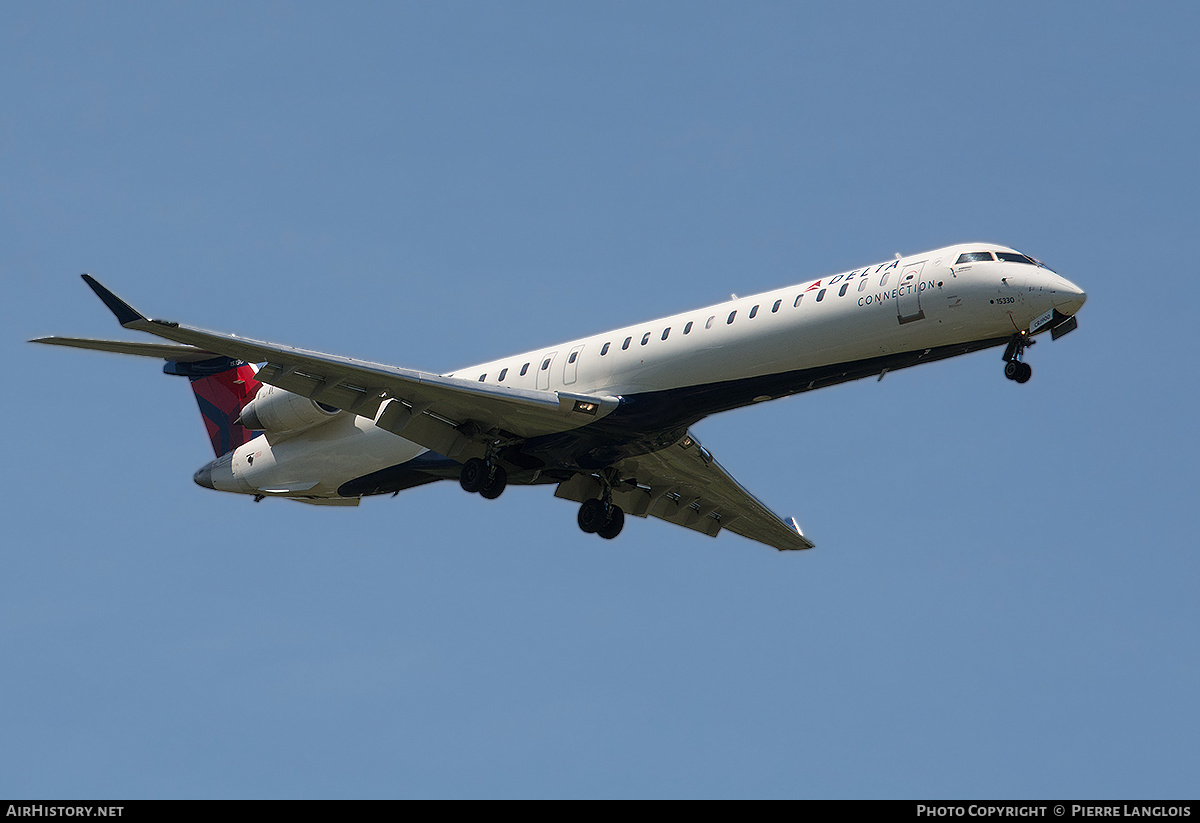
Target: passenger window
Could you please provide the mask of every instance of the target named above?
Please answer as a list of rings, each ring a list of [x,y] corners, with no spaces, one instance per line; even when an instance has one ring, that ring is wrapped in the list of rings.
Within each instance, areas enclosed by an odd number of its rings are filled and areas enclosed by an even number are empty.
[[[602,356],[606,355],[610,347],[610,342],[606,342],[603,346],[600,353]]]
[[[520,376],[525,376],[531,363],[526,362],[522,367],[520,371]]]
[[[816,297],[816,302],[821,302],[827,290],[827,289],[822,288],[818,293]]]
[[[749,314],[749,318],[752,319],[756,317],[759,307],[757,304],[751,310]]]
[[[647,345],[649,339],[651,334],[650,332],[646,332],[643,337],[641,341],[641,345],[643,346]]]
[[[841,287],[839,291],[839,297],[844,297],[847,291],[849,283],[844,283]]]
[[[690,320],[684,327],[684,335],[689,334],[692,328],[693,324]]]
[[[710,330],[715,318],[715,314],[714,316],[710,316],[706,322],[705,328]]]
[[[578,353],[577,351],[572,351],[568,358],[568,363],[573,363],[576,361]]]
[[[880,283],[880,287],[885,287],[889,276],[889,272],[885,272],[882,277]]]
[[[666,341],[668,337],[671,329],[672,328],[668,327],[664,329],[660,340]]]
[[[867,285],[868,281],[866,278],[862,278],[859,282],[858,291],[860,292],[864,291]]]
[[[551,360],[550,358],[546,358],[541,366],[541,370],[548,370]]]
[[[727,324],[732,324],[734,321],[736,316],[737,310],[733,310],[729,315],[727,319]]]
[[[627,350],[631,343],[633,337],[627,337],[624,341],[622,345],[622,350]]]
[[[798,307],[801,303],[802,299],[804,295],[801,292],[795,299],[794,303],[794,307]]]
[[[506,368],[499,373],[498,382],[503,382],[506,377],[508,369]]]
[[[776,300],[772,308],[772,313],[777,313],[780,308],[782,300]]]

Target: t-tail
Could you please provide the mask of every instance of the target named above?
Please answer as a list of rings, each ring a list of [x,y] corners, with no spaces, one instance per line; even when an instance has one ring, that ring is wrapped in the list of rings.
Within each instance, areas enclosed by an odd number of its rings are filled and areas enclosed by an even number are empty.
[[[188,345],[57,337],[46,337],[29,341],[41,343],[161,359],[166,361],[163,372],[189,379],[215,454],[218,458],[242,445],[259,433],[241,425],[239,415],[261,386],[255,375],[255,368],[248,363]],[[147,320],[144,316],[114,295],[91,277],[84,273],[83,278],[125,327]]]
[[[34,342],[162,359],[166,360],[163,370],[165,374],[187,377],[190,381],[204,424],[216,456],[223,456],[256,436],[258,432],[241,425],[239,415],[248,402],[255,396],[262,384],[256,379],[254,367],[246,362],[218,355],[189,346],[149,343],[58,337],[48,337],[29,341]]]
[[[225,357],[216,357],[212,359],[195,362],[168,361],[164,367],[165,373],[189,378],[206,429],[212,444],[215,455],[219,457],[246,443],[258,433],[240,424],[239,415],[247,403],[254,397],[261,385],[255,377],[255,369],[245,362]]]
[[[226,455],[258,434],[242,425],[238,416],[262,385],[254,375],[254,367],[243,360],[236,360],[192,346],[178,346],[172,343],[141,343],[113,340],[91,340],[81,337],[39,337],[31,342],[120,354],[129,354],[168,361],[161,371],[189,379],[216,457]],[[83,275],[84,280],[124,326],[146,321],[145,317],[88,275]]]

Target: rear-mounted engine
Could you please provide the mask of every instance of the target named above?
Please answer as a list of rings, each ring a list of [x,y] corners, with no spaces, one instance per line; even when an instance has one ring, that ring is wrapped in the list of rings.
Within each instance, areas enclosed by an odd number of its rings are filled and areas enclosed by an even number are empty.
[[[240,412],[240,423],[247,428],[274,433],[296,432],[326,423],[343,412],[342,410],[269,385],[263,385],[252,400]]]

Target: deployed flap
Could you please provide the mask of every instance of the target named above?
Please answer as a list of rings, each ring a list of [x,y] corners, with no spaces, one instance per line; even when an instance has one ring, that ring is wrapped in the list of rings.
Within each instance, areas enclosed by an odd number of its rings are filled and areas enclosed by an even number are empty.
[[[385,400],[396,400],[412,419],[396,422],[406,439],[435,450],[453,448],[448,441],[499,435],[523,438],[566,431],[594,422],[612,412],[620,401],[615,397],[599,397],[497,386],[269,343],[146,318],[88,275],[85,280],[117,316],[122,325],[196,348],[249,362],[265,362],[256,379],[322,403],[374,418]],[[404,418],[397,408],[394,417]]]
[[[664,450],[625,459],[614,466],[624,483],[613,488],[612,500],[628,514],[655,517],[714,536],[723,528],[780,550],[799,550],[812,548],[814,544],[804,537],[794,519],[783,520],[744,488],[690,435]],[[581,475],[560,485],[555,495],[579,501],[599,494],[600,482],[591,476]]]

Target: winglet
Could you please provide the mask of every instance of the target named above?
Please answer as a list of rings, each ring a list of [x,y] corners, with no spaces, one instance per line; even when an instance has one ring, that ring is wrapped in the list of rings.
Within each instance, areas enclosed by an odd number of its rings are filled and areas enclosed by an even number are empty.
[[[146,321],[145,317],[119,298],[88,274],[84,273],[80,276],[105,304],[116,317],[123,327],[140,320]]]

